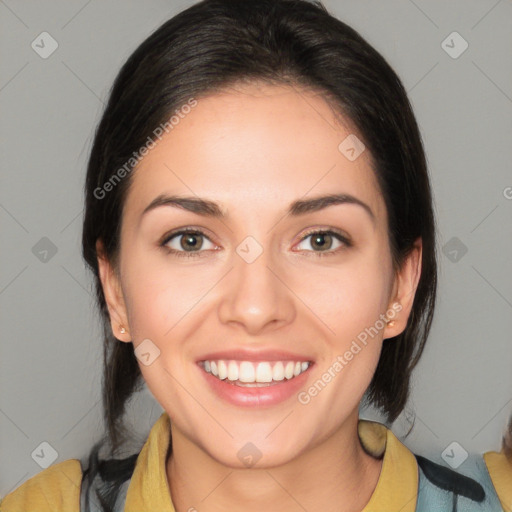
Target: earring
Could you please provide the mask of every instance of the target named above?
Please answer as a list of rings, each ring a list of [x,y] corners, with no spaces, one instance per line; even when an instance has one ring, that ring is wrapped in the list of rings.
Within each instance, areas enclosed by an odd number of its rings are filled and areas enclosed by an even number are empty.
[[[393,327],[395,325],[395,321],[393,320],[389,321],[387,321],[387,326],[389,327]]]
[[[121,334],[125,334],[126,333],[126,329],[122,326],[120,326],[120,330]]]

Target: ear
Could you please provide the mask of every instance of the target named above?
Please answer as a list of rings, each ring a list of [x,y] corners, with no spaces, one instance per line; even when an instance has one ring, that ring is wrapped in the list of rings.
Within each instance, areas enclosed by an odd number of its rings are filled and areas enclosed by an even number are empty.
[[[394,337],[400,334],[405,330],[409,316],[411,312],[417,288],[421,274],[422,264],[422,241],[419,237],[414,243],[412,248],[395,277],[391,299],[387,314],[390,323],[385,327],[383,339]]]
[[[115,338],[124,342],[132,342],[130,332],[124,299],[118,275],[114,270],[104,251],[104,247],[102,242],[99,238],[96,243],[96,248],[99,271],[100,278],[105,298],[109,313],[112,331]],[[121,332],[121,328],[125,329],[124,333]]]

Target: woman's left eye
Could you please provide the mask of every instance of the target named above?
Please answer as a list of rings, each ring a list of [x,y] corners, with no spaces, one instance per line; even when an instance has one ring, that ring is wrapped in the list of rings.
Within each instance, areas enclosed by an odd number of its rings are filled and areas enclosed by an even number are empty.
[[[316,252],[318,256],[331,255],[336,253],[338,248],[342,246],[350,246],[351,244],[348,239],[340,234],[333,231],[326,230],[324,231],[319,231],[311,232],[301,239],[301,244],[310,239],[309,245],[313,248],[313,252]],[[297,247],[300,249],[299,244]]]

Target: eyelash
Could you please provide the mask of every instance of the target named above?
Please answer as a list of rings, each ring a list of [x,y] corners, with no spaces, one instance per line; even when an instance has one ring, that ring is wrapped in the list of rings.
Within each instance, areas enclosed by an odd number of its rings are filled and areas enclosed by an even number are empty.
[[[159,245],[168,252],[178,257],[203,257],[204,251],[177,251],[166,246],[173,238],[190,233],[203,236],[209,240],[208,236],[200,229],[186,228],[166,235]],[[352,247],[352,242],[346,237],[337,231],[316,229],[308,232],[302,237],[299,243],[301,243],[310,236],[315,234],[326,235],[331,235],[347,247]],[[336,248],[338,249],[327,251],[306,251],[309,252],[313,252],[315,256],[322,257],[336,255],[343,247]]]

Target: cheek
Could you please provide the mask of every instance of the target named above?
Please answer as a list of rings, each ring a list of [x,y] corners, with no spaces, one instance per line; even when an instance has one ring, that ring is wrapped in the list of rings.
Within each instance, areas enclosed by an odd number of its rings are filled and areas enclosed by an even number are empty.
[[[373,326],[379,318],[380,314],[385,313],[388,307],[391,269],[389,261],[383,256],[369,250],[366,254],[356,255],[350,259],[335,266],[324,267],[320,265],[300,274],[310,276],[307,280],[301,279],[299,275],[295,276],[295,287],[297,293],[318,317],[324,321],[330,328],[332,335],[343,344],[366,328]]]
[[[124,288],[132,335],[135,340],[146,338],[162,340],[172,335],[173,329],[190,313],[196,313],[201,306],[201,298],[205,295],[215,282],[215,274],[205,266],[200,268],[191,265],[185,269],[181,266],[166,260],[165,256],[152,257],[150,262],[141,251],[140,257],[135,251],[132,256],[125,259],[125,284]]]
[[[325,351],[320,360],[318,370],[319,380],[311,392],[323,395],[315,400],[315,407],[331,409],[330,422],[335,425],[342,421],[347,412],[357,407],[372,378],[379,360],[382,344],[382,337],[385,324],[380,315],[386,313],[388,302],[389,280],[385,265],[379,265],[376,257],[372,266],[365,263],[353,265],[330,275],[330,279],[321,279],[309,298],[318,297],[323,307],[316,310],[332,331],[327,333]]]

